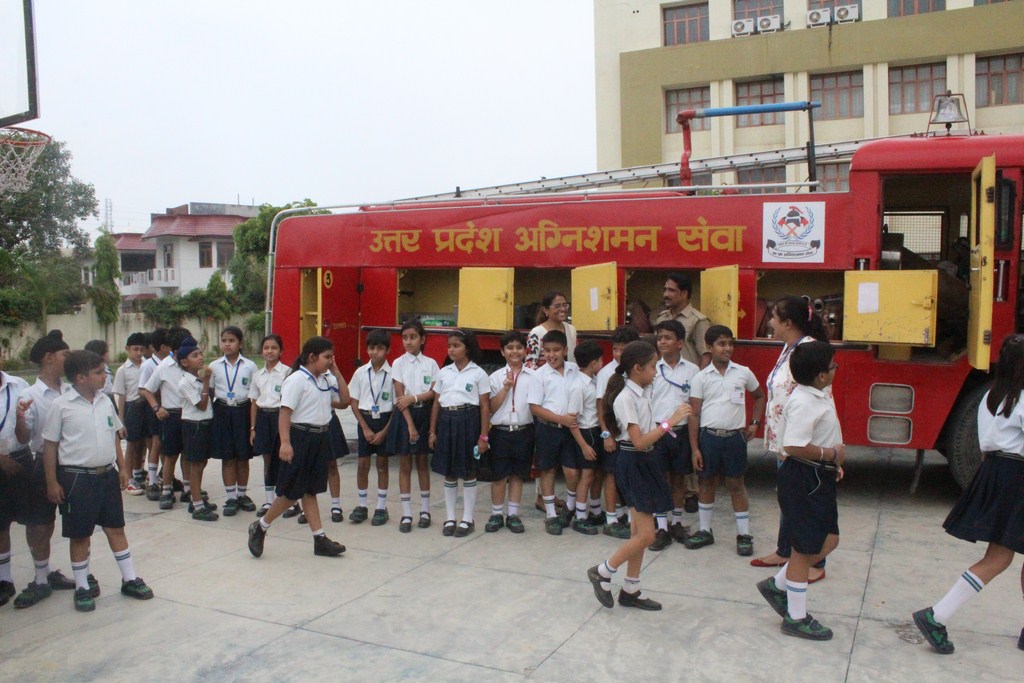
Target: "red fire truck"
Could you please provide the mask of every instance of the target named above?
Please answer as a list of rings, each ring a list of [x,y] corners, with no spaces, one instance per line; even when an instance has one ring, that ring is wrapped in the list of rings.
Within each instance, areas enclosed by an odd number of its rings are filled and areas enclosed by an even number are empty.
[[[735,359],[765,379],[779,354],[779,343],[769,338],[767,305],[784,294],[805,295],[828,321],[840,368],[834,394],[848,444],[916,450],[937,449],[947,456],[956,481],[965,486],[979,462],[975,414],[1001,339],[1021,327],[1021,186],[1024,169],[1024,136],[943,135],[885,139],[861,144],[851,158],[848,192],[808,192],[805,186],[779,194],[776,187],[743,189],[741,194],[673,189],[603,191],[398,202],[353,207],[334,214],[283,218],[271,240],[270,325],[293,351],[304,338],[321,333],[333,339],[344,371],[350,373],[364,355],[363,342],[368,328],[393,331],[392,356],[401,355],[398,324],[415,315],[428,325],[427,354],[444,361],[444,325],[474,328],[496,363],[498,337],[505,329],[533,327],[526,315],[548,289],[571,293],[572,319],[582,338],[601,338],[626,319],[627,304],[641,300],[657,306],[667,272],[684,270],[695,277],[694,304],[715,322],[729,325],[738,333]]]

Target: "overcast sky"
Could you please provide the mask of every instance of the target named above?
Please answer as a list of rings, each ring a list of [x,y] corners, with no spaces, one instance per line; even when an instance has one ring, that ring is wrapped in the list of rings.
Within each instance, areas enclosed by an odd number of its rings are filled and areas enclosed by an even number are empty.
[[[322,204],[383,200],[595,170],[594,77],[592,0],[445,1],[251,0],[114,1],[35,0],[41,118],[21,125],[36,128],[67,142],[73,155],[73,175],[94,185],[102,216],[104,199],[112,199],[115,228],[141,231],[149,226],[149,214],[191,201],[281,204],[308,197]]]

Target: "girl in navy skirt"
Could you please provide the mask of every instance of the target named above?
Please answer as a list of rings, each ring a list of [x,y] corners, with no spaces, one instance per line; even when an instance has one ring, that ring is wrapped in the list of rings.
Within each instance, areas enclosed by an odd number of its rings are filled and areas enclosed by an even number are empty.
[[[431,525],[430,506],[430,479],[428,439],[423,437],[429,432],[431,410],[435,394],[433,390],[434,382],[439,371],[436,361],[422,353],[422,348],[425,343],[425,331],[419,320],[410,320],[403,323],[400,331],[405,354],[395,360],[392,369],[396,414],[387,435],[385,451],[400,457],[399,487],[404,517],[411,517],[411,476],[414,457],[417,471],[420,494],[420,507],[418,528],[427,528]],[[400,530],[405,531],[406,527],[400,525]]]
[[[984,541],[988,543],[984,557],[964,572],[945,596],[933,606],[913,613],[914,621],[932,647],[941,654],[951,654],[955,647],[948,637],[945,624],[960,607],[1012,564],[1015,553],[1024,553],[1024,416],[1024,335],[1016,334],[1005,338],[1001,349],[993,386],[980,403],[978,417],[979,444],[983,460],[971,483],[942,524],[949,534],[971,542]],[[1024,651],[1024,629],[1017,644]],[[1022,569],[1021,584],[1024,592],[1024,569]]]
[[[429,444],[434,451],[432,470],[445,477],[445,499],[447,515],[442,531],[445,536],[464,537],[476,530],[473,515],[477,493],[476,466],[476,455],[489,449],[489,376],[474,362],[480,358],[480,351],[475,335],[470,331],[454,330],[448,334],[448,356],[453,361],[438,372],[434,388],[438,398],[431,410]],[[456,526],[456,506],[458,479],[463,480],[463,520]]]
[[[304,502],[304,509],[314,540],[314,555],[337,556],[346,551],[344,546],[328,538],[323,530],[316,495],[327,490],[328,461],[331,456],[328,440],[328,427],[334,407],[348,403],[347,384],[341,381],[337,397],[328,376],[337,374],[332,341],[320,336],[308,339],[283,385],[278,429],[281,442],[279,456],[281,463],[276,490],[277,498],[264,515],[249,526],[248,547],[254,557],[261,557],[267,531],[274,520],[300,499]]]
[[[280,442],[278,427],[282,385],[292,370],[279,361],[283,348],[281,337],[275,334],[269,334],[261,342],[261,353],[265,362],[264,367],[255,373],[250,389],[250,399],[251,423],[250,440],[254,456],[262,456],[264,463],[264,487],[266,500],[256,514],[261,517],[271,506],[276,496],[275,489],[279,468],[279,454]]]
[[[609,381],[603,401],[605,423],[618,443],[619,449],[616,458],[615,480],[619,490],[632,514],[631,535],[608,560],[587,570],[587,574],[599,602],[610,609],[614,603],[609,582],[622,563],[628,564],[625,584],[618,597],[619,605],[649,610],[661,610],[661,604],[651,599],[642,597],[640,590],[640,573],[645,549],[655,541],[654,513],[672,508],[671,493],[661,459],[654,451],[654,443],[667,435],[674,436],[672,426],[690,415],[689,403],[681,403],[665,423],[656,424],[652,415],[651,388],[656,372],[657,350],[648,343],[636,341],[627,345],[623,351],[619,363]]]

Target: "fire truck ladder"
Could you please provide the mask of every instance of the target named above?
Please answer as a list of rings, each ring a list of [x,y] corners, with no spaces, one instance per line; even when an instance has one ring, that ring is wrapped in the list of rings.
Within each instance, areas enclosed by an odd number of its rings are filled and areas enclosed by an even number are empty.
[[[507,195],[516,195],[577,190],[621,185],[627,183],[662,181],[679,177],[680,162],[667,163],[639,166],[574,175],[464,190],[459,188],[452,192],[413,197],[401,202],[410,202],[482,198]],[[690,161],[692,173],[715,173],[803,162],[807,161],[807,148],[802,146],[754,153],[736,154]],[[850,141],[815,145],[815,155],[818,160],[848,160],[858,148],[873,139]]]

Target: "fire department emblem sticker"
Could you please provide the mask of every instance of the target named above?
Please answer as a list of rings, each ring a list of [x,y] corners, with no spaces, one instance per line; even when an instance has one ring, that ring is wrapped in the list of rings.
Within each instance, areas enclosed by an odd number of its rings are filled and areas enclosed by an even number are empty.
[[[825,224],[825,202],[809,202],[807,203],[765,203],[763,207],[762,262],[797,262],[820,263],[824,262]]]

